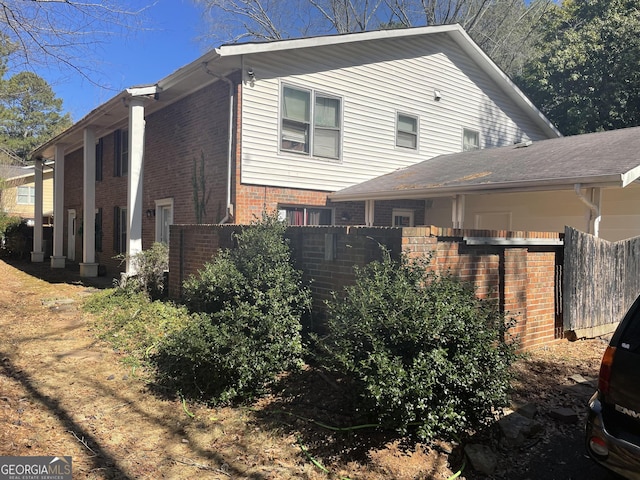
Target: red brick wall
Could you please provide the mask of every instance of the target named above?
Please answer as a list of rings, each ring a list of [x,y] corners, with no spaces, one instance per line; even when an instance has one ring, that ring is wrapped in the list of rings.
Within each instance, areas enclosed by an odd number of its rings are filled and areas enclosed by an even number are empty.
[[[524,350],[555,342],[555,306],[554,281],[556,252],[561,246],[510,246],[494,240],[491,245],[473,245],[465,241],[465,237],[489,237],[493,239],[520,239],[522,244],[529,238],[559,238],[559,234],[519,232],[517,238],[510,232],[465,231],[432,227],[399,228],[369,227],[334,227],[290,227],[287,231],[296,267],[302,271],[305,282],[309,284],[313,294],[315,319],[320,325],[323,319],[323,302],[330,297],[332,291],[339,291],[354,281],[353,266],[361,266],[381,256],[380,245],[386,245],[396,257],[402,250],[412,257],[432,256],[430,266],[440,273],[450,273],[472,283],[479,297],[496,299],[507,316],[518,321],[513,333],[517,334]],[[172,239],[181,239],[178,243],[172,242],[170,258],[169,293],[172,298],[179,298],[181,281],[197,271],[215,252],[219,246],[232,247],[231,233],[237,226],[213,226],[173,225],[171,231]]]

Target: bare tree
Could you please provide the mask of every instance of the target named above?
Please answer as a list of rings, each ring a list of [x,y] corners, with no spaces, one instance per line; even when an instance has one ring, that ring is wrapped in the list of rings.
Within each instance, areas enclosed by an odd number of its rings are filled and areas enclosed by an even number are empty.
[[[234,42],[246,39],[265,41],[327,33],[344,33],[382,28],[392,28],[459,23],[484,50],[508,73],[518,72],[523,63],[533,55],[532,50],[538,35],[540,19],[546,14],[555,0],[312,0],[193,0],[205,8],[211,21],[211,37],[217,40]]]
[[[88,72],[93,69],[91,59],[95,59],[93,52],[109,35],[120,34],[133,27],[139,28],[143,20],[143,14],[151,5],[135,10],[129,10],[122,5],[126,2],[114,0],[88,1],[62,0],[0,0],[0,53],[10,54],[10,66],[19,69],[56,66],[69,69],[90,79]]]

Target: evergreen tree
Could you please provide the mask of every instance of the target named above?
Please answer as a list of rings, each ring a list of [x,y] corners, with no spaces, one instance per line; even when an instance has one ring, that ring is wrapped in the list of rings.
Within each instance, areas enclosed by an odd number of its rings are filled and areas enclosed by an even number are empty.
[[[0,79],[0,144],[3,148],[24,161],[28,160],[28,155],[34,148],[53,137],[72,124],[70,114],[64,114],[62,110],[62,100],[56,97],[50,85],[43,79],[32,72],[24,71],[7,78]]]
[[[561,7],[557,7],[545,21],[539,56],[529,63],[516,81],[532,100],[556,125],[566,135],[585,133],[640,125],[640,70],[637,65],[640,60],[640,4],[635,0],[566,0]]]

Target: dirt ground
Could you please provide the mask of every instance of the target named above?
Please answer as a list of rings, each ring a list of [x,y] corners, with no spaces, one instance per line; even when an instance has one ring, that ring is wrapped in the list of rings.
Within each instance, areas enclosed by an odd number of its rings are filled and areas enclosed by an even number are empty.
[[[214,409],[156,395],[149,390],[145,373],[126,366],[118,352],[94,338],[90,328],[91,318],[80,311],[80,302],[96,288],[82,284],[76,274],[51,274],[48,267],[0,262],[0,456],[72,455],[74,479],[328,479],[447,479],[464,464],[460,446],[444,443],[427,448],[389,434],[364,430],[342,432],[329,429],[324,426],[349,425],[350,419],[341,410],[341,400],[327,379],[310,368],[284,383],[278,391],[249,408]],[[548,449],[555,442],[563,443],[579,431],[589,386],[575,393],[577,373],[588,380],[596,377],[605,344],[600,340],[561,343],[532,353],[517,364],[518,380],[515,384],[514,401],[520,404],[534,402],[538,406],[541,431],[533,441],[518,449],[500,448],[493,430],[479,434],[477,440],[490,444],[499,454],[499,468],[494,478],[540,478],[530,467],[542,458],[541,468],[549,468]],[[557,407],[573,408],[581,419],[569,426],[550,420],[550,412]],[[466,464],[460,479],[484,478]],[[589,462],[578,452],[576,461]]]

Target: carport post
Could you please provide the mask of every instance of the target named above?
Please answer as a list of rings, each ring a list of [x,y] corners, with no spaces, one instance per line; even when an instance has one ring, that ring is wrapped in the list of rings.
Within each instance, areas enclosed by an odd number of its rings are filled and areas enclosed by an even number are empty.
[[[44,254],[42,246],[43,234],[43,159],[38,157],[35,161],[35,194],[33,238],[33,250],[31,253],[31,262],[40,263],[44,261]]]
[[[55,151],[54,182],[54,209],[53,252],[51,259],[51,268],[64,268],[66,259],[63,255],[64,225],[64,166],[65,146],[60,144],[55,144]]]

